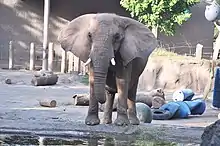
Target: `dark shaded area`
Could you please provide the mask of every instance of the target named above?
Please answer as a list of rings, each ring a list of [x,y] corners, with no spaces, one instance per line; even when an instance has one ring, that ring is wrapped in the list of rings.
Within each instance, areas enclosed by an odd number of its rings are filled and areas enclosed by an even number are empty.
[[[42,30],[36,25],[37,21],[41,21],[40,18],[35,15],[28,13],[29,9],[28,6],[22,3],[16,2],[18,3],[12,3],[10,6],[3,3],[0,3],[0,17],[1,21],[0,26],[0,67],[7,68],[8,66],[8,55],[9,41],[13,41],[14,54],[15,54],[14,58],[15,62],[15,68],[19,68],[20,66],[24,66],[29,64],[29,46],[32,41],[36,44],[36,59],[40,58],[41,54],[41,50],[40,46],[37,46],[37,45],[41,43]],[[39,65],[42,63],[38,61],[36,64]],[[25,7],[25,9],[20,10],[21,7]]]
[[[0,56],[1,64],[7,65],[8,63],[8,55],[9,41],[13,40],[14,41],[27,41],[26,38],[33,38],[29,32],[25,30],[24,25],[30,25],[28,21],[17,16],[16,12],[10,7],[7,6],[1,3],[0,4],[0,20],[1,18],[0,30],[1,34],[0,35],[0,45],[1,43],[0,50]],[[13,45],[16,46],[17,49],[15,51],[16,56],[18,56],[20,55],[19,48],[22,47],[23,49],[22,54],[27,57],[28,53],[29,52],[25,51],[27,46],[22,46],[16,42],[13,42]],[[19,62],[19,58],[15,57],[15,61],[16,63]]]
[[[36,135],[1,135],[0,138],[0,144],[19,145],[69,145],[80,146],[84,145],[93,146],[113,146],[117,145],[124,146],[131,146],[148,145],[152,145],[171,146],[177,146],[178,144],[173,142],[159,141],[150,141],[146,140],[146,141],[135,140],[131,140],[124,138],[116,138],[108,137],[104,138],[86,137],[88,138],[72,137],[65,138],[59,137],[40,137]]]
[[[52,16],[57,16],[61,17],[70,21],[71,20],[81,15],[88,13],[100,13],[104,12],[111,13],[115,13],[124,16],[130,16],[128,12],[126,12],[126,10],[120,6],[120,0],[95,0],[91,1],[85,0],[64,0],[66,1],[58,0],[51,0],[50,5],[51,11],[50,11]],[[44,6],[44,1],[42,0],[24,0],[25,4],[26,4],[43,12]]]

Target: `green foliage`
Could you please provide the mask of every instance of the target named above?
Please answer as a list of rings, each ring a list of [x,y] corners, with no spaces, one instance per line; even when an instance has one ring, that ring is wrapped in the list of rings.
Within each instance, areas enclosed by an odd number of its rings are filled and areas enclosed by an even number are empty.
[[[132,17],[136,19],[140,22],[146,25],[150,28],[156,28],[157,26],[158,31],[165,33],[167,35],[174,35],[176,27],[179,25],[181,25],[191,17],[190,8],[191,7],[200,2],[200,0],[121,0],[120,2],[121,6],[125,8],[126,10],[130,12],[131,16]]]

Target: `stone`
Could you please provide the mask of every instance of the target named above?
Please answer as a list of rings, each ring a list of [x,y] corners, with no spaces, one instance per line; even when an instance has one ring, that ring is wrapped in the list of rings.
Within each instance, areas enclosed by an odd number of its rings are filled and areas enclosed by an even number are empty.
[[[185,88],[189,88],[196,92],[196,93],[201,92],[203,92],[209,80],[210,76],[210,65],[211,61],[209,60],[197,60],[193,58],[189,57],[184,58],[186,57],[181,56],[182,58],[177,57],[176,59],[175,57],[169,58],[160,56],[156,57],[150,57],[147,65],[140,77],[138,87],[139,91],[147,91],[152,90],[156,88],[161,88],[166,91],[170,91],[172,92],[176,90],[177,89]]]
[[[202,146],[219,146],[220,144],[220,120],[217,120],[216,122],[210,125],[205,128],[203,133],[201,137],[202,140],[201,145]]]
[[[140,121],[140,122],[145,123],[151,123],[152,121],[153,116],[152,118],[152,112],[150,107],[147,105],[143,103],[138,102],[137,104],[136,102],[136,108],[137,116]]]

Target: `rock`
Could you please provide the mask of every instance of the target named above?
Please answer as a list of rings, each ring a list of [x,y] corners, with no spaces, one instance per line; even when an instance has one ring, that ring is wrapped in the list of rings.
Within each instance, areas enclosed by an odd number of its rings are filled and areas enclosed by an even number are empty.
[[[145,123],[151,123],[152,121],[152,115],[151,108],[147,105],[143,103],[136,103],[136,108],[137,116],[140,121],[140,122]]]
[[[201,137],[202,140],[201,145],[202,146],[219,146],[220,144],[220,120],[217,120],[216,122],[210,125],[205,128],[203,133]]]
[[[11,79],[7,78],[5,80],[6,85],[7,84],[12,84],[12,83]]]
[[[197,60],[193,58],[186,57],[180,56],[183,57],[182,59],[173,57],[172,58],[162,57],[150,57],[147,65],[140,77],[138,86],[139,90],[151,90],[157,88],[162,88],[163,90],[170,91],[174,91],[177,89],[185,88],[189,88],[196,92],[203,92],[209,80],[210,76],[210,67],[211,61],[209,60]]]

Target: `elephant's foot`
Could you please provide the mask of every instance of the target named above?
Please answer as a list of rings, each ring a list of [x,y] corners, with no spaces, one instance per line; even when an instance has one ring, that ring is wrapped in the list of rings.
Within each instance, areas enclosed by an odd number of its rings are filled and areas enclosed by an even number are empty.
[[[140,123],[140,122],[136,115],[132,114],[129,115],[129,120],[132,125],[139,125]]]
[[[112,124],[112,119],[108,117],[104,117],[103,122],[105,124]]]
[[[130,124],[127,114],[120,114],[116,117],[118,118],[114,121],[114,124],[118,126],[122,126],[129,125]]]
[[[91,126],[100,124],[100,118],[99,120],[98,115],[94,114],[88,114],[86,118],[85,123],[86,125],[90,125]]]
[[[139,125],[140,123],[139,119],[138,119],[136,114],[136,110],[130,109],[128,109],[128,116],[129,120],[132,125]]]

